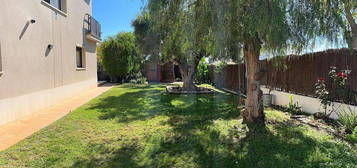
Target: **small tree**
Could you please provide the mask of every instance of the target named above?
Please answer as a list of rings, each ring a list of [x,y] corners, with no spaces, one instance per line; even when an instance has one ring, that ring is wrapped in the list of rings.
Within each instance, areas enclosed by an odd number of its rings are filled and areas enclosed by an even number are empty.
[[[159,33],[160,39],[160,59],[166,62],[171,61],[179,66],[183,82],[183,90],[195,90],[194,80],[197,72],[197,66],[202,58],[209,56],[210,21],[211,21],[210,13],[208,9],[208,0],[148,0],[148,10],[152,19],[153,27],[154,31]]]
[[[140,70],[143,60],[144,59],[139,56],[133,33],[124,32],[112,37],[110,37],[103,42],[100,46],[99,50],[99,54],[103,64],[104,68],[113,81],[117,82],[121,79],[123,79],[129,75],[129,74],[138,72]]]

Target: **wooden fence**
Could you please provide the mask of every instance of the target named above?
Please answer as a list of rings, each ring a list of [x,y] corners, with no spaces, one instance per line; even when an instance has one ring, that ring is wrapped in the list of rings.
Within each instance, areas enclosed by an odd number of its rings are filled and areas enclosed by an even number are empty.
[[[213,65],[209,65],[209,75],[210,81],[212,81],[215,86],[219,88],[225,88],[233,91],[237,91],[239,90],[244,93],[245,93],[247,81],[246,82],[245,71],[245,65],[243,64],[237,65],[239,64],[234,64],[236,65],[227,65],[222,68],[219,70]]]
[[[315,86],[314,86],[318,79],[322,77],[327,79],[331,66],[334,66],[341,70],[351,70],[352,72],[347,82],[348,86],[352,92],[357,92],[357,50],[352,51],[348,49],[340,49],[336,50],[328,50],[299,56],[295,55],[290,55],[280,59],[262,60],[260,63],[260,69],[266,73],[261,81],[261,85],[266,85],[278,90],[302,95],[315,96]],[[244,94],[246,88],[245,67],[243,63],[239,65],[228,65],[221,69],[221,71],[217,72],[217,68],[213,65],[209,67],[211,80],[216,86],[236,91],[240,89]],[[330,87],[331,83],[327,83],[328,87]]]

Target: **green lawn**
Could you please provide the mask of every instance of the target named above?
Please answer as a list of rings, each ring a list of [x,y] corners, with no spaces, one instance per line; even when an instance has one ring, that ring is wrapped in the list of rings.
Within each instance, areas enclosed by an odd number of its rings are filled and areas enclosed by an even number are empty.
[[[140,167],[145,168],[191,168],[200,167],[225,168],[234,167],[243,168],[247,167],[258,168],[319,167],[323,168],[336,167],[357,167],[357,152],[356,147],[350,147],[345,143],[337,140],[327,134],[306,126],[294,126],[287,124],[288,116],[282,112],[271,110],[266,111],[269,123],[266,129],[258,131],[247,131],[239,118],[239,112],[235,106],[236,97],[223,93],[218,93],[214,95],[169,95],[165,93],[163,85],[154,85],[146,87],[124,85],[114,88],[51,125],[13,147],[0,153],[0,168],[12,167],[32,167],[36,168],[45,167],[71,167],[75,168],[88,167],[132,168]]]

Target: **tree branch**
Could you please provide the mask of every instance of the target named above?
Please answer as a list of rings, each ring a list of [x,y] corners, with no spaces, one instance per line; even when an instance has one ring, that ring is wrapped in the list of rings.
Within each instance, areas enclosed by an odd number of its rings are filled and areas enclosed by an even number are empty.
[[[345,8],[346,17],[351,27],[353,33],[357,33],[357,32],[354,31],[357,31],[357,23],[355,21],[355,19],[354,19],[352,14],[350,8],[349,9],[346,5]]]

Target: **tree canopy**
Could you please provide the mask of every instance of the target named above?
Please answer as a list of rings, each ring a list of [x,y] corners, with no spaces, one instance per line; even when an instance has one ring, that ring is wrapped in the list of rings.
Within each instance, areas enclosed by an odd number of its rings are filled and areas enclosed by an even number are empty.
[[[154,29],[152,29],[153,25],[153,23],[151,17],[148,12],[144,11],[143,11],[141,15],[137,16],[137,17],[132,23],[133,28],[134,26],[134,34],[136,38],[136,42],[140,51],[140,53],[144,55],[146,57],[156,56],[160,53],[159,49],[160,43],[159,33],[156,33]]]
[[[334,25],[339,26],[340,30],[343,34],[343,36],[345,40],[351,49],[352,48],[357,49],[357,21],[356,23],[357,17],[357,1],[355,0],[329,0],[321,1],[320,4],[318,0],[313,0],[313,3],[318,4],[320,8],[322,15],[320,15],[320,17],[325,18],[329,20],[334,20],[337,24]]]
[[[183,88],[186,90],[190,90],[195,88],[193,82],[199,61],[204,57],[208,56],[209,54],[210,45],[209,45],[211,17],[209,16],[207,0],[149,0],[147,9],[152,19],[153,25],[152,29],[160,35],[160,56],[163,61],[171,61],[179,65],[184,84]]]
[[[352,11],[355,6],[355,0],[341,0],[337,1],[333,0],[149,0],[147,8],[152,20],[154,30],[159,33],[160,41],[160,54],[163,59],[173,61],[180,65],[180,69],[184,70],[183,75],[193,76],[199,61],[202,57],[209,56],[220,59],[225,58],[233,58],[237,60],[244,58],[247,70],[247,80],[248,78],[246,107],[243,113],[244,121],[248,123],[264,123],[264,115],[261,97],[263,92],[260,89],[260,80],[264,71],[259,66],[259,57],[262,51],[280,55],[289,51],[293,51],[300,52],[304,49],[312,45],[317,38],[325,38],[332,42],[337,41],[341,32],[348,32],[348,28],[344,26],[349,17],[343,19],[341,11],[347,8],[350,10],[344,10],[345,15]]]

